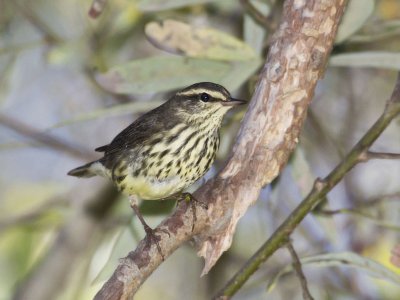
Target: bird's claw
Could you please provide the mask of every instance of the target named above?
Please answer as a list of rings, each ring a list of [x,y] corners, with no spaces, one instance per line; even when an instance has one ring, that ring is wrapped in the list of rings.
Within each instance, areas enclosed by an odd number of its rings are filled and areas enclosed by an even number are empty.
[[[165,258],[160,245],[159,243],[161,239],[162,238],[155,233],[160,232],[167,233],[170,238],[170,233],[165,229],[158,228],[154,229],[148,226],[147,225],[144,229],[146,233],[146,244],[147,248],[150,248],[153,243],[155,244],[160,255],[163,261],[165,260]]]
[[[192,231],[193,233],[194,229],[197,219],[196,208],[196,204],[200,205],[203,209],[207,210],[208,208],[208,207],[207,203],[203,202],[198,200],[189,193],[182,193],[179,199],[178,198],[178,202],[184,201],[188,204],[190,204],[192,209],[193,215]]]
[[[180,201],[185,201],[187,203],[192,202],[192,203],[194,202],[203,208],[203,209],[208,210],[208,206],[205,202],[197,200],[192,194],[188,193],[182,193],[180,199],[177,200]]]

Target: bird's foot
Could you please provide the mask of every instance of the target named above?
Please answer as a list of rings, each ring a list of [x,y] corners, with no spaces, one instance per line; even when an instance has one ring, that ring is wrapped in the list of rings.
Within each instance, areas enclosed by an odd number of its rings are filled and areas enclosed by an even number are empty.
[[[190,204],[192,209],[193,215],[192,231],[193,233],[194,229],[197,219],[196,206],[196,204],[200,206],[204,209],[206,210],[208,209],[208,205],[205,202],[197,200],[194,196],[189,193],[185,192],[186,193],[182,193],[178,199],[178,202],[180,202],[184,201],[188,204]]]
[[[192,194],[186,192],[181,194],[181,197],[180,201],[185,201],[186,203],[193,202],[197,204],[203,208],[203,209],[208,210],[208,204],[195,198]]]
[[[144,229],[146,233],[146,244],[147,248],[150,248],[154,242],[160,255],[163,261],[165,260],[165,258],[160,245],[159,243],[161,239],[161,237],[157,235],[157,232],[160,232],[168,234],[169,237],[170,235],[170,233],[165,229],[158,228],[154,229],[153,229],[146,224],[144,227]]]
[[[158,228],[154,229],[151,228],[145,221],[137,205],[137,203],[136,199],[132,196],[131,198],[130,196],[130,203],[131,207],[136,214],[140,221],[146,233],[146,248],[150,248],[153,243],[156,244],[158,251],[161,256],[163,261],[164,261],[165,258],[163,254],[159,243],[161,239],[160,237],[155,234],[158,232],[162,232],[168,234],[170,237],[170,233],[165,229]]]

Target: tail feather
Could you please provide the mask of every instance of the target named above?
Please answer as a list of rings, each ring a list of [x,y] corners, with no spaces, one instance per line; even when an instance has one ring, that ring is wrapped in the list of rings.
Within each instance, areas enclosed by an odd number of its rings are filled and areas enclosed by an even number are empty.
[[[93,164],[98,163],[98,161],[93,161],[95,162],[91,162],[84,165],[71,170],[66,174],[68,175],[78,177],[82,177],[89,178],[97,175],[92,168]]]

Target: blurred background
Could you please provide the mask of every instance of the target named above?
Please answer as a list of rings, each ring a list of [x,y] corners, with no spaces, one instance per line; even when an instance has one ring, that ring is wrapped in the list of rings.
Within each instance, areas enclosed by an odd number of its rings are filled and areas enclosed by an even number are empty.
[[[91,299],[113,272],[120,258],[126,256],[144,235],[141,225],[131,212],[126,198],[120,195],[102,178],[80,180],[65,175],[69,170],[98,156],[93,149],[106,143],[141,114],[159,105],[175,90],[199,81],[212,81],[225,85],[235,96],[250,99],[261,66],[266,56],[271,35],[281,16],[282,1],[264,0],[242,1],[173,0],[159,1],[114,0],[107,3],[101,15],[94,19],[88,15],[92,3],[88,0],[59,0],[13,1],[1,0],[0,5],[0,299]],[[135,299],[210,299],[267,239],[308,192],[316,178],[327,175],[381,114],[394,86],[396,73],[400,68],[400,2],[396,0],[351,0],[339,32],[327,72],[319,84],[297,149],[279,178],[263,190],[259,199],[241,220],[232,246],[208,275],[200,278],[203,263],[189,244],[180,248],[157,269],[141,288]],[[311,293],[316,299],[400,299],[400,268],[390,263],[391,251],[400,241],[400,160],[371,160],[353,169],[329,195],[322,212],[309,215],[293,234],[293,243],[301,259]],[[298,279],[290,268],[291,260],[286,249],[280,249],[242,288],[234,299],[302,299]],[[234,141],[244,110],[236,110],[227,116],[222,132],[222,142],[217,161],[205,178],[211,178],[224,162]],[[398,117],[373,146],[374,151],[400,153],[400,121]],[[173,210],[175,203],[155,202],[142,204],[141,209],[150,225],[155,226]]]

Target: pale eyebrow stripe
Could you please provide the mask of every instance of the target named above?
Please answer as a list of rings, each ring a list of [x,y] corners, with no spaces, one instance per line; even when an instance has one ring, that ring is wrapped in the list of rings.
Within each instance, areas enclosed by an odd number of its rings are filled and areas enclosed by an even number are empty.
[[[228,97],[224,94],[218,91],[207,90],[203,88],[199,88],[201,89],[193,89],[186,91],[177,93],[178,96],[185,96],[196,95],[204,92],[207,93],[214,98],[217,98],[222,100],[226,100]]]

